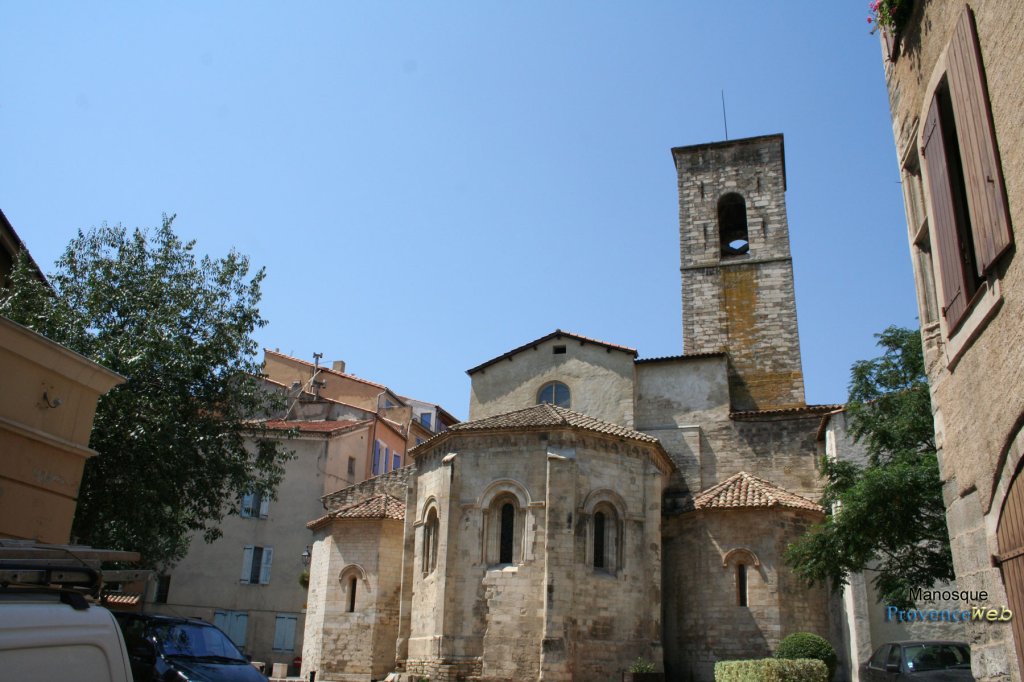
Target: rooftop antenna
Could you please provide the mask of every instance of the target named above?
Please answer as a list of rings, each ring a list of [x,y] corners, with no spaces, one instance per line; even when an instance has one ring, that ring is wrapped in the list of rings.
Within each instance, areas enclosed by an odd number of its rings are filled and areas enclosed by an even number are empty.
[[[325,386],[325,382],[317,379],[317,378],[320,373],[319,360],[323,357],[323,353],[313,353],[314,361],[314,373],[311,381],[314,397],[317,401],[320,397],[320,389]]]
[[[725,132],[725,139],[727,142],[729,138],[728,131],[726,113],[726,108],[724,94],[724,88],[721,92],[722,105],[723,121]]]

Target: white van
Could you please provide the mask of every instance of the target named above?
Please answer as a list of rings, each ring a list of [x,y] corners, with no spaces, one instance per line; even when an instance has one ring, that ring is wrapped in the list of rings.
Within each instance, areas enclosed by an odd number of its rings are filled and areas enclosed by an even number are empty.
[[[133,682],[129,660],[121,630],[111,612],[94,602],[102,584],[99,571],[68,551],[73,548],[78,555],[90,552],[99,555],[104,551],[86,548],[48,547],[9,540],[0,540],[0,679],[21,682],[51,682],[65,680],[80,682]],[[113,553],[118,560],[123,553]]]
[[[133,682],[121,630],[107,608],[87,603],[83,609],[61,601],[59,594],[14,594],[0,592],[0,669],[3,678],[21,682],[38,681],[75,680],[79,682]]]

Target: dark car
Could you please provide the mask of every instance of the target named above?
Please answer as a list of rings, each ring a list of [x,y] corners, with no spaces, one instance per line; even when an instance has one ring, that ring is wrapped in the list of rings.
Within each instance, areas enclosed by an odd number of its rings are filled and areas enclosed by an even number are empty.
[[[971,672],[970,649],[968,643],[953,641],[903,641],[883,644],[861,668],[861,679],[865,682],[887,682],[901,678],[917,682],[962,682],[974,680]]]
[[[135,682],[266,682],[267,678],[256,670],[224,633],[214,626],[201,620],[117,612],[115,616],[122,629]]]

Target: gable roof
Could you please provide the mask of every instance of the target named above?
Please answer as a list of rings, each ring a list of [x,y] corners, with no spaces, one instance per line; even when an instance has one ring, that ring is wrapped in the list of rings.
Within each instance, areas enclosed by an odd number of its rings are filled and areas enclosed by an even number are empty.
[[[614,350],[630,354],[635,358],[638,354],[636,349],[625,346],[610,343],[562,330],[557,328],[554,332],[522,345],[466,371],[470,375],[502,360],[508,359],[517,354],[526,350],[533,349],[540,344],[549,340],[565,338],[576,340],[583,344],[588,343],[604,347],[610,351]]]
[[[823,512],[823,507],[801,496],[786,490],[766,480],[742,471],[698,494],[692,501],[692,508],[688,510],[774,508],[779,507]]]
[[[386,519],[403,520],[405,515],[405,503],[393,496],[386,493],[378,493],[329,513],[307,523],[306,527],[311,531],[324,526],[335,519]]]

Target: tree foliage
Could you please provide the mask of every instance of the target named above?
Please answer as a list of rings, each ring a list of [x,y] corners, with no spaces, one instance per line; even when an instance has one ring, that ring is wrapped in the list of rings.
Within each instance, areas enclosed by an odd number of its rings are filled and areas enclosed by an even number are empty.
[[[882,356],[853,364],[847,409],[852,439],[863,444],[868,457],[865,464],[822,459],[826,482],[821,504],[833,513],[787,550],[786,561],[808,582],[830,581],[835,589],[846,582],[850,573],[868,570],[883,602],[909,607],[911,590],[927,588],[954,578],[934,438],[931,408],[919,331],[891,326],[877,336]]]
[[[202,532],[209,542],[219,536],[218,521],[237,508],[240,496],[250,489],[272,494],[283,475],[287,453],[280,442],[259,437],[249,419],[267,414],[274,399],[252,378],[260,373],[252,332],[266,324],[258,312],[262,269],[250,278],[248,258],[233,251],[218,260],[194,255],[194,242],[183,243],[172,230],[173,217],[165,216],[159,229],[129,231],[117,225],[79,231],[57,263],[48,288],[32,275],[27,259],[22,257],[11,276],[11,288],[0,292],[0,313],[123,375],[128,380],[100,398],[89,445],[100,454],[86,462],[72,534],[77,541],[95,546],[140,551],[146,566],[170,565],[185,554],[192,533]]]

